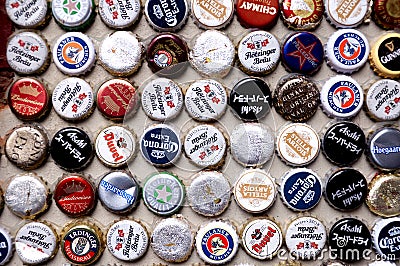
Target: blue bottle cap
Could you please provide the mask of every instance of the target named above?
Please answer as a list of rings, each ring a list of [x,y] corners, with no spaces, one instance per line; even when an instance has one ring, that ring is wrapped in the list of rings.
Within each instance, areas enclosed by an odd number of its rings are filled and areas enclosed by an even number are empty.
[[[321,180],[315,172],[309,169],[305,168],[297,168],[286,172],[282,179],[282,184],[281,182],[280,189],[281,197],[284,203],[291,209],[297,211],[305,211],[311,209],[317,205],[321,198],[322,194],[322,185]]]
[[[0,254],[1,252],[0,261],[0,265],[6,265],[9,261],[13,255],[13,250],[14,252],[13,245],[12,237],[10,234],[5,228],[1,227],[0,228],[0,244],[1,242],[0,249]]]
[[[145,10],[144,10],[146,18],[151,27],[158,31],[165,31],[174,32],[182,28],[182,27],[186,22],[188,17],[189,9],[188,2],[185,0],[167,0],[163,1],[153,0],[147,0],[145,4]]]
[[[281,50],[282,52],[282,60],[284,65],[289,72],[294,72],[306,74],[313,74],[319,70],[323,62],[324,56],[324,51],[323,46],[319,38],[313,34],[308,32],[296,32],[288,37],[284,43]]]

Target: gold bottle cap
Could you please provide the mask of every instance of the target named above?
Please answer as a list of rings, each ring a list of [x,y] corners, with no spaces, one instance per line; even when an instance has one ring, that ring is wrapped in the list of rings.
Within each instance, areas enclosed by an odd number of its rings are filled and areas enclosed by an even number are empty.
[[[392,32],[394,33],[389,33],[380,37],[377,42],[373,46],[369,56],[369,60],[372,68],[375,73],[380,76],[386,78],[400,78],[400,33],[396,33]]]

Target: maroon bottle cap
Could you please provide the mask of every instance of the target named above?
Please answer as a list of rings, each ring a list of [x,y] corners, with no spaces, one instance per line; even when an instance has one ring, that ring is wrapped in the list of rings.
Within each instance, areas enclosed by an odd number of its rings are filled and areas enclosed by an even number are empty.
[[[238,0],[236,6],[237,18],[241,25],[247,28],[260,28],[264,29],[273,27],[276,23],[279,16],[279,0],[262,1],[264,0]]]
[[[388,0],[375,0],[373,4],[373,17],[376,23],[380,26],[385,29],[391,29],[400,28],[400,14],[399,3],[398,1]]]
[[[169,33],[164,34],[160,34],[153,38],[148,47],[147,52],[147,60],[149,68],[154,72],[158,72],[167,68],[169,73],[170,71],[175,72],[179,71],[183,66],[171,67],[184,62],[188,61],[188,47],[185,41],[177,35]]]

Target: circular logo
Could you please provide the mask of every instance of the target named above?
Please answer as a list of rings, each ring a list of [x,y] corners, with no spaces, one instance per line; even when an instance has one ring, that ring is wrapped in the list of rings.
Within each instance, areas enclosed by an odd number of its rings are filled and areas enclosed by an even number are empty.
[[[59,62],[65,67],[69,69],[73,69],[81,67],[87,63],[89,58],[89,48],[86,42],[82,39],[78,37],[67,37],[59,42],[57,49],[57,58]]]
[[[361,51],[361,47],[356,39],[352,38],[348,38],[342,40],[339,45],[339,52],[341,56],[347,60],[353,60],[357,58],[360,55]]]
[[[74,263],[83,264],[88,263],[94,260],[98,257],[98,253],[100,249],[100,242],[98,236],[91,230],[83,228],[76,228],[71,230],[64,236],[63,241],[63,251],[68,260]]]
[[[350,65],[350,66],[359,64],[361,60],[365,59],[366,50],[367,50],[365,42],[363,38],[357,34],[353,32],[347,33],[347,32],[338,36],[334,44],[335,57],[340,63],[347,66]]]
[[[341,86],[334,90],[333,95],[333,102],[338,106],[345,109],[351,107],[355,100],[355,95],[353,91],[348,87],[344,86]]]
[[[335,111],[341,113],[350,113],[359,106],[360,102],[360,92],[355,84],[347,81],[341,81],[334,84],[330,89],[328,95],[328,99],[330,107]]]
[[[202,245],[202,249],[205,255],[211,259],[216,261],[220,261],[225,259],[231,255],[233,248],[234,244],[232,236],[226,231],[222,229],[216,228],[217,229],[212,229],[206,232],[203,237],[201,245]]]
[[[155,62],[157,66],[164,68],[171,65],[173,60],[173,58],[171,54],[167,51],[163,50],[158,50],[154,56],[154,62]]]

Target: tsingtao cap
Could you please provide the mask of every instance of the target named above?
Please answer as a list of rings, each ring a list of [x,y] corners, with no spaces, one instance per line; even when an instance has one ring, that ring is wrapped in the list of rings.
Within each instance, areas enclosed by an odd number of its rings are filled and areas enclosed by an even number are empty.
[[[146,115],[152,119],[162,121],[169,120],[174,118],[181,112],[183,105],[183,94],[179,85],[170,79],[164,78],[158,78],[153,80],[152,80],[142,88],[142,92],[141,101],[142,107]]]
[[[315,207],[319,202],[321,198],[322,194],[322,185],[320,177],[313,171],[309,169],[305,168],[298,168],[287,171],[282,178],[282,181],[280,185],[280,191],[281,197],[284,203],[291,209],[295,211],[304,211],[309,210]]]
[[[54,228],[51,225],[44,222],[29,222],[21,227],[16,234],[15,239],[15,245],[16,251],[21,261],[25,264],[33,265],[40,264],[47,262],[54,257],[58,250],[58,235]]]
[[[327,116],[332,118],[347,119],[356,116],[361,109],[363,104],[364,98],[363,90],[361,86],[354,79],[349,76],[342,75],[338,75],[332,77],[326,81],[322,88],[320,93],[320,97],[321,105],[322,109]]]
[[[180,180],[174,175],[168,172],[156,172],[149,175],[143,187],[143,199],[145,204],[149,210],[159,215],[165,215],[167,216],[177,212],[182,206],[185,196],[185,190],[184,186]]]
[[[325,53],[327,64],[334,70],[339,73],[350,74],[355,72],[359,70],[367,61],[370,48],[368,40],[364,34],[359,31],[352,29],[343,29],[334,32],[329,38],[325,46]],[[330,2],[335,2],[333,1],[327,1]]]
[[[380,219],[376,221],[372,229],[372,241],[376,251],[379,255],[388,260],[392,261],[400,259],[400,251],[398,248],[398,239],[400,224],[400,217],[393,217],[395,218]]]
[[[231,194],[231,187],[229,182],[225,176],[221,172],[213,171],[201,171],[194,176],[190,185],[187,190],[187,196],[190,205],[193,210],[197,213],[206,216],[215,216],[219,215],[224,212],[227,208],[230,202]]]
[[[47,20],[49,16],[49,3],[45,0],[33,0],[27,1],[9,0],[5,0],[5,8],[8,16],[13,23],[20,27],[25,28],[36,28],[42,26]]]
[[[98,7],[98,12],[100,16],[102,21],[109,27],[119,29],[126,28],[132,25],[139,19],[140,11],[141,4],[139,0],[124,0],[120,1],[114,0],[99,0]]]
[[[238,0],[236,3],[236,12],[237,18],[239,22],[243,27],[248,28],[259,28],[263,29],[268,28],[272,28],[276,23],[278,19],[279,15],[279,1],[277,0],[268,1],[256,0]]]
[[[55,111],[62,119],[70,121],[77,121],[82,120],[88,117],[93,112],[95,104],[94,101],[94,95],[93,90],[90,84],[84,80],[79,78],[71,77],[72,78],[67,78],[59,82],[54,89],[52,95],[52,104]]]
[[[323,153],[328,160],[337,165],[350,165],[354,163],[361,158],[364,151],[366,145],[366,141],[364,133],[362,129],[357,125],[351,122],[345,121],[334,124],[329,127],[325,133],[322,140],[322,149]]]
[[[50,61],[50,57],[49,56],[50,50],[46,40],[40,35],[34,32],[23,31],[15,34],[9,37],[7,45],[7,50],[6,55],[8,64],[12,69],[18,73],[23,75],[32,74],[39,74],[45,71],[49,65]]]
[[[304,122],[310,119],[316,112],[318,108],[320,95],[318,87],[312,80],[305,76],[295,74],[286,77],[280,80],[274,92],[273,102],[276,112],[281,115],[284,119],[296,122]]]
[[[285,236],[285,242],[291,256],[295,257],[297,259],[307,260],[316,259],[321,252],[324,248],[327,238],[327,234],[326,229],[322,221],[312,216],[300,216],[291,220],[286,229]]]
[[[110,119],[110,120],[121,121],[127,116],[133,114],[138,107],[139,97],[137,90],[129,81],[121,79],[112,79],[107,81],[101,85],[97,92],[96,101],[98,110],[106,117]]]
[[[86,35],[80,32],[70,32],[64,34],[57,39],[53,47],[53,60],[57,68],[62,72],[67,75],[81,75],[91,71],[95,63],[96,57],[96,52],[95,47],[91,39]],[[72,0],[66,0],[71,2]],[[62,0],[57,0],[60,2]]]
[[[86,167],[91,161],[93,157],[94,152],[93,145],[90,138],[85,131],[79,128],[73,127],[67,127],[58,131],[54,136],[51,142],[51,147],[50,152],[52,157],[54,161],[59,167],[68,171],[75,171],[80,170]]]
[[[8,103],[11,110],[15,115],[18,119],[27,121],[34,120],[38,120],[42,118],[48,112],[50,105],[50,94],[47,89],[45,85],[40,81],[34,78],[20,78],[13,83],[8,92]]]
[[[389,0],[374,0],[373,3],[372,8],[373,18],[377,25],[378,25],[385,29],[392,29],[399,28],[400,26],[400,11],[398,8],[398,6],[395,1]]]
[[[372,84],[368,91],[366,95],[366,100],[365,105],[367,110],[367,114],[373,119],[378,121],[382,121],[395,120],[400,117],[400,83],[394,80],[388,79],[382,79]]]
[[[231,0],[213,0],[206,2],[199,0],[191,0],[192,17],[195,24],[199,27],[203,29],[221,29],[225,27],[232,21],[234,12],[234,2]]]
[[[382,77],[387,78],[395,79],[400,77],[400,33],[387,33],[379,38],[372,47],[371,52],[369,56],[371,67],[376,74]]]
[[[337,28],[353,28],[358,26],[364,22],[368,18],[370,14],[370,0],[359,0],[355,1],[325,1],[325,12],[327,19],[327,21]]]
[[[2,244],[0,247],[0,251],[2,255],[0,258],[0,265],[6,265],[12,257],[13,256],[14,246],[13,239],[11,235],[8,230],[1,226],[0,229],[0,241]]]
[[[367,197],[368,189],[367,181],[363,174],[355,169],[349,168],[341,168],[328,173],[327,176],[327,180],[325,186],[325,197],[328,203],[333,207],[341,211],[351,211],[356,209],[360,207],[365,201]]]
[[[200,75],[210,77],[223,77],[228,74],[234,62],[235,56],[235,48],[229,37],[220,31],[212,30],[208,30],[197,36],[190,52],[189,53],[189,61],[192,66]]]
[[[270,87],[262,79],[250,77],[248,77],[241,80],[232,88],[229,99],[229,104],[234,114],[241,119],[245,121],[256,121],[266,116],[270,111],[272,107],[272,99]]]
[[[146,0],[145,4],[144,13],[149,24],[153,28],[158,31],[168,31],[172,32],[180,30],[184,25],[188,19],[189,11],[189,5],[187,0],[167,0],[162,2],[155,0]]]
[[[264,31],[258,30],[249,33],[241,39],[238,45],[238,50],[237,50],[239,62],[241,68],[245,73],[259,75],[271,73],[276,68],[280,58],[280,45],[278,41],[275,36],[268,32]]]
[[[107,127],[100,131],[96,138],[95,145],[96,154],[98,159],[105,165],[112,168],[116,168],[124,166],[132,160],[136,154],[137,149],[136,146],[137,139],[135,134],[125,127],[116,125],[111,126]]]
[[[276,150],[279,156],[283,161],[289,165],[296,166],[302,166],[307,165],[314,161],[317,157],[319,153],[320,149],[320,140],[317,132],[312,127],[307,124],[301,123],[291,123],[281,127],[277,136],[276,143]]]
[[[88,28],[93,22],[96,14],[95,10],[96,6],[94,0],[53,0],[52,3],[52,13],[55,20],[60,27],[67,31],[82,31]]]
[[[233,259],[236,254],[238,250],[239,244],[239,238],[237,233],[236,228],[230,221],[224,220],[212,220],[207,223],[201,226],[196,235],[195,240],[195,244],[197,252],[199,256],[204,262],[209,263],[214,265],[218,265],[225,264]]]
[[[312,30],[319,26],[322,20],[324,11],[324,5],[323,0],[314,0],[307,2],[306,1],[300,2],[293,0],[283,0],[281,3],[281,15],[284,23],[288,28],[298,30]]]
[[[297,32],[290,35],[285,41],[282,46],[282,61],[286,69],[290,72],[301,73],[311,75],[317,72],[321,67],[324,60],[324,49],[322,44],[319,38],[315,35],[309,32]]]
[[[50,199],[50,191],[47,185],[43,180],[42,177],[36,175],[36,174],[28,172],[14,176],[8,185],[5,191],[5,203],[11,212],[18,216],[22,218],[34,218],[46,211],[48,207],[48,203]],[[21,197],[22,194],[25,197]],[[29,193],[25,192],[29,191]]]
[[[14,128],[10,132],[6,137],[5,144],[5,154],[9,161],[10,161],[18,167],[25,170],[30,170],[35,169],[39,167],[46,162],[49,152],[49,141],[48,136],[44,129],[40,126],[36,124],[22,124]]]
[[[369,134],[367,142],[367,157],[370,163],[375,167],[379,169],[389,171],[396,170],[400,169],[400,150],[399,146],[400,140],[400,129],[393,127],[382,127],[373,132]]]
[[[106,244],[108,249],[113,256],[120,260],[125,261],[133,261],[138,259],[142,257],[146,252],[148,248],[150,240],[147,230],[140,222],[132,220],[124,219],[114,223],[108,230],[106,237]]]
[[[144,50],[143,44],[139,40],[137,36],[131,32],[127,31],[117,31],[106,36],[103,40],[100,45],[99,50],[99,60],[101,65],[111,74],[115,76],[127,76],[132,74],[138,70],[141,64],[143,58]]]
[[[371,212],[380,216],[387,217],[397,216],[400,215],[400,202],[398,196],[400,192],[400,174],[396,173],[380,173],[375,176],[371,181],[368,186],[368,196],[366,200],[367,205]]]
[[[140,188],[138,183],[134,177],[129,172],[123,171],[111,171],[102,176],[100,180],[97,188],[100,201],[105,208],[110,211],[118,214],[130,212],[134,208],[136,207],[140,200],[139,195]]]
[[[87,215],[92,212],[96,204],[97,197],[95,188],[91,182],[88,178],[81,174],[64,174],[62,178],[58,182],[55,188],[54,193],[54,200],[58,208],[64,213],[70,216],[75,217],[80,216]]]

